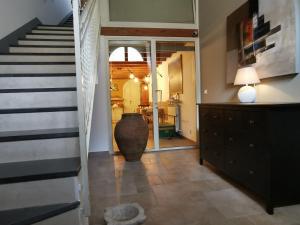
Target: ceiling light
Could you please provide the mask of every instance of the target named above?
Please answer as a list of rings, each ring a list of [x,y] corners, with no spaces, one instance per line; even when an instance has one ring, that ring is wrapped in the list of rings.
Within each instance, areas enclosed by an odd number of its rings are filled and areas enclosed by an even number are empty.
[[[146,84],[144,87],[145,92],[146,91],[148,90],[148,86]]]
[[[130,73],[129,78],[131,79],[135,79],[135,75],[132,73]]]
[[[134,82],[138,83],[139,81],[139,80],[136,76],[134,79]]]

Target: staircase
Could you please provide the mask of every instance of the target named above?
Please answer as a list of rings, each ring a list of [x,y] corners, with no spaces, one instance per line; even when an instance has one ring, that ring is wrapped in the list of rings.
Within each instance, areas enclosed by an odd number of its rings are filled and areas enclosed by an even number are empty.
[[[9,48],[9,54],[0,54],[0,200],[0,225],[27,225],[31,224],[48,225],[82,225],[80,205],[80,183],[78,177],[80,173],[79,140],[74,47],[74,37],[72,23],[72,16],[62,26],[41,25],[36,27],[15,45]]]

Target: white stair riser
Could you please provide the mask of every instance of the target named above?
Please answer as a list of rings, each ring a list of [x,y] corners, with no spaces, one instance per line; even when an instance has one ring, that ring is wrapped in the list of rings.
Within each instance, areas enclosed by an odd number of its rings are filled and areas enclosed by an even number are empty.
[[[55,88],[72,87],[76,87],[76,78],[74,77],[69,77],[65,76],[67,77],[4,77],[0,78],[0,89],[24,89],[29,88],[27,89],[34,88]]]
[[[75,73],[75,65],[66,65],[60,64],[62,65],[0,65],[0,74],[31,74],[58,73]]]
[[[1,152],[0,163],[18,162],[27,161],[37,160],[52,159],[66,158],[79,157],[79,140],[76,136],[72,138],[62,138],[54,139],[34,140],[27,141],[9,142],[1,142],[0,145]]]
[[[80,214],[82,211],[78,208],[73,210],[48,219],[34,224],[37,225],[84,225],[84,223],[82,223],[81,215]]]
[[[54,46],[74,46],[74,42],[70,41],[40,41],[36,40],[38,41],[28,40],[21,40],[17,42],[19,43],[17,44],[22,45],[32,45],[39,46],[44,45],[44,46],[46,45],[51,46],[49,45]]]
[[[75,51],[75,49],[73,48],[57,48],[37,47],[10,47],[9,50],[10,53],[74,53]]]
[[[52,204],[71,203],[79,200],[78,185],[79,183],[77,177],[73,177],[69,178],[66,178],[47,180],[19,183],[0,185],[0,200],[1,198],[0,211],[5,210],[23,208],[36,206],[40,206]]]
[[[73,31],[58,31],[54,30],[56,31],[46,30],[32,30],[32,33],[39,33],[54,34],[73,34]]]
[[[75,56],[69,55],[64,56],[60,55],[54,56],[56,55],[51,55],[47,56],[43,55],[36,56],[32,55],[0,55],[0,62],[75,62]]]
[[[46,26],[38,26],[37,29],[41,29],[52,30],[52,29],[57,30],[73,30],[73,28],[67,27],[60,27]]]
[[[39,92],[37,93],[10,93],[0,94],[0,108],[2,109],[9,108],[7,109],[16,108],[31,108],[52,107],[58,107],[62,106],[67,107],[76,106],[77,104],[77,99],[76,92]]]
[[[74,40],[74,36],[70,36],[58,35],[29,35],[31,34],[24,36],[29,39],[53,39],[68,40]]]
[[[32,113],[4,114],[0,114],[0,131],[10,131],[27,130],[50,129],[63,128],[78,127],[78,118],[77,111],[70,111],[68,112],[54,112]]]

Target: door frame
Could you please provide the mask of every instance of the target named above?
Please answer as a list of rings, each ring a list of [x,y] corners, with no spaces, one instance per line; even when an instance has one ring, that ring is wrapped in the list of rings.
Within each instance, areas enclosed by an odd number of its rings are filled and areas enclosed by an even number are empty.
[[[106,90],[108,94],[107,103],[107,117],[109,121],[112,121],[112,113],[110,89],[109,59],[109,41],[149,41],[151,46],[151,53],[156,53],[156,43],[160,41],[175,42],[195,42],[195,76],[196,85],[195,89],[196,99],[195,105],[201,103],[201,80],[200,57],[200,38],[162,37],[133,36],[101,36],[100,40],[103,47],[100,55],[101,59],[101,73],[105,75],[103,81],[106,85]],[[156,76],[152,76],[152,88],[153,110],[153,120],[154,125],[158,126],[158,117],[157,100],[157,96],[155,92],[157,85],[157,80]],[[153,152],[158,151],[179,150],[184,149],[195,148],[190,146],[184,147],[185,146],[180,147],[160,148],[159,145],[159,129],[153,129],[154,135],[154,148],[150,150],[146,150]],[[107,130],[108,134],[109,151],[112,154],[114,154],[113,144],[112,125],[110,125]],[[156,64],[156,54],[151,54],[151,73],[155,75],[157,71]],[[196,118],[197,124],[196,129],[197,139],[197,143],[199,143],[199,118],[198,107],[196,113]]]

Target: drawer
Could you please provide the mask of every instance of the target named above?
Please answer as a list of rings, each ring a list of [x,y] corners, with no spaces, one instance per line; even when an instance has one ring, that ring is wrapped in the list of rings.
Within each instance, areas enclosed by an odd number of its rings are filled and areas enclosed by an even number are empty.
[[[202,144],[200,150],[201,158],[207,161],[211,164],[219,169],[223,169],[224,167],[224,151],[222,148],[216,147],[212,147]]]
[[[248,163],[245,163],[246,168],[243,171],[243,182],[245,186],[262,196],[265,196],[267,191],[267,164],[268,164],[266,160],[260,160],[256,159],[255,161],[250,159],[249,158]]]
[[[238,181],[242,182],[243,180],[243,172],[242,174],[243,168],[243,160],[241,160],[241,155],[238,151],[231,149],[226,149],[225,153],[225,157],[224,168],[226,173],[231,177]]]
[[[208,128],[215,127],[219,127],[223,125],[223,115],[222,110],[214,109],[202,109],[200,112],[200,127],[204,127]]]
[[[224,124],[227,129],[241,129],[242,127],[242,113],[241,111],[231,110],[225,110],[223,115],[224,123]]]
[[[222,146],[224,145],[224,141],[223,130],[221,129],[207,129],[205,128],[201,130],[200,141],[202,143],[207,144],[205,145],[216,146]]]
[[[242,124],[244,129],[249,130],[258,130],[260,131],[265,130],[266,124],[266,116],[265,112],[257,111],[247,111],[243,113],[242,120]]]
[[[225,139],[224,141],[226,149],[228,148],[231,149],[239,149],[244,142],[244,136],[243,132],[239,131],[227,131],[229,130],[225,131],[224,139]]]

